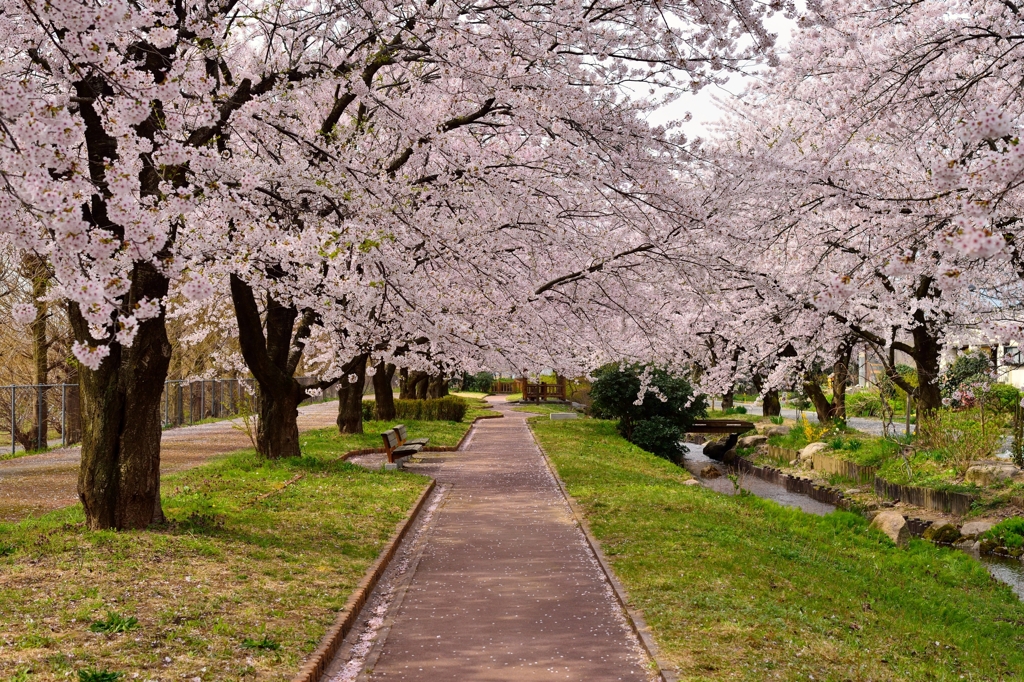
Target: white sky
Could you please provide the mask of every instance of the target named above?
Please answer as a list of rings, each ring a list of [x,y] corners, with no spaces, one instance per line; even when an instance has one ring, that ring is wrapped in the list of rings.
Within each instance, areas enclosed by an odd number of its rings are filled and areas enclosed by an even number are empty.
[[[652,123],[661,123],[671,120],[682,120],[688,111],[692,117],[691,121],[683,124],[682,128],[689,138],[701,137],[706,139],[711,136],[711,125],[721,119],[722,112],[715,100],[726,100],[740,96],[754,77],[733,74],[725,84],[707,86],[695,94],[687,93],[650,119]],[[782,55],[791,40],[796,27],[796,22],[777,15],[765,23],[767,27],[778,35],[777,48]]]

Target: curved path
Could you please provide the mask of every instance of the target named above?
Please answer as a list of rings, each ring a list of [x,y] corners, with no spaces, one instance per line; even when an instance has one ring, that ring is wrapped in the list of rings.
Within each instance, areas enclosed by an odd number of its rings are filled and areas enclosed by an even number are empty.
[[[392,680],[441,682],[561,680],[588,681],[651,680],[650,665],[528,428],[525,413],[512,411],[501,401],[492,401],[505,418],[478,422],[463,450],[407,465],[408,470],[436,477],[440,493],[428,518],[396,561],[405,573],[382,581],[359,620],[365,627],[352,633],[324,678],[333,682]]]
[[[29,515],[77,504],[77,480],[81,454],[79,447],[70,447],[37,455],[30,455],[0,462],[0,521],[16,521]],[[241,421],[236,419],[165,430],[162,435],[161,448],[161,473],[165,474],[197,466],[220,454],[251,447],[249,437],[241,427]],[[308,404],[299,408],[299,429],[304,430],[329,427],[335,423],[338,408],[336,402]]]

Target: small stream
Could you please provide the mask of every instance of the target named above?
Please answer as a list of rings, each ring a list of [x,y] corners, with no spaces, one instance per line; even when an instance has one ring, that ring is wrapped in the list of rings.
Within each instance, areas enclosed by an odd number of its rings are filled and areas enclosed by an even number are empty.
[[[833,505],[817,501],[798,493],[787,491],[785,487],[749,476],[742,476],[739,482],[741,487],[752,494],[764,499],[770,499],[784,506],[798,508],[808,513],[824,516],[837,508]],[[1019,598],[1024,600],[1024,561],[988,555],[981,555],[973,550],[962,550],[982,563],[994,578],[1008,585]],[[685,468],[697,478],[703,486],[724,494],[735,495],[737,491],[732,481],[724,474],[718,478],[706,479],[700,477],[700,471],[710,464],[714,464],[723,469],[721,465],[703,454],[703,445],[684,443],[687,453],[684,463]]]

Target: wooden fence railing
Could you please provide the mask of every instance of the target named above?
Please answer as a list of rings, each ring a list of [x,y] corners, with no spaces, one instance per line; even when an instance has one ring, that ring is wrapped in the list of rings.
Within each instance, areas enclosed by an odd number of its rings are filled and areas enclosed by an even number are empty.
[[[565,401],[567,397],[567,385],[563,382],[559,382],[554,384],[542,383],[523,383],[523,400],[530,401],[536,401],[545,400],[549,398]]]

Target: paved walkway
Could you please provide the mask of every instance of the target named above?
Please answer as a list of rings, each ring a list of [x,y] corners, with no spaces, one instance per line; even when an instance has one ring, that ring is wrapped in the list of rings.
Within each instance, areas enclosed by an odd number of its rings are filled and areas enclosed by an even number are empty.
[[[79,447],[71,447],[36,455],[30,455],[0,462],[0,521],[15,521],[30,515],[68,506],[77,503],[77,479],[81,455]],[[249,447],[251,443],[247,434],[234,426],[241,426],[240,419],[216,422],[172,429],[163,432],[161,447],[161,472],[165,474],[200,465],[217,455]],[[305,430],[328,427],[334,424],[337,416],[337,402],[314,403],[300,407],[299,428]]]
[[[356,631],[349,638],[366,642],[362,661],[350,661],[353,645],[344,647],[328,673],[328,680],[380,680],[484,682],[546,680],[601,681],[650,679],[646,658],[531,435],[523,413],[511,411],[502,401],[494,401],[506,418],[479,422],[461,452],[425,457],[407,468],[437,478],[442,499],[413,541],[421,545],[413,561],[408,554],[394,562],[408,567],[404,576],[391,576],[376,589],[398,597],[372,600],[359,621],[377,631]]]

